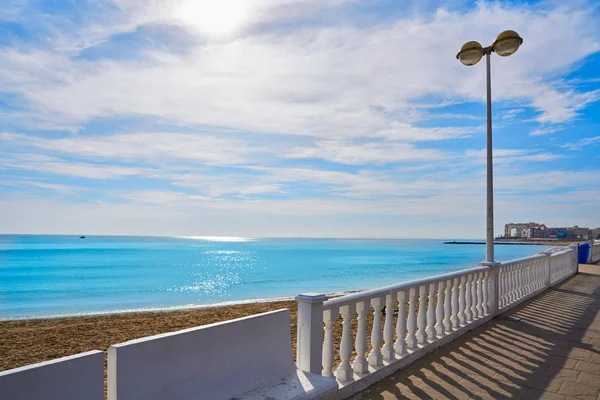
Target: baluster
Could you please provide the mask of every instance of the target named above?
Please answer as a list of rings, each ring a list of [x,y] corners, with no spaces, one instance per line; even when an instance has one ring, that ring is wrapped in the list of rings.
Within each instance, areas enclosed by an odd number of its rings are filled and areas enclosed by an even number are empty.
[[[323,368],[322,375],[328,377],[333,378],[334,376],[332,370],[334,358],[334,351],[333,328],[335,322],[338,316],[338,312],[337,308],[328,310],[324,310],[323,315],[324,322],[325,328],[323,348],[323,352],[322,361]]]
[[[526,275],[527,285],[527,291],[526,293],[527,295],[533,292],[534,288],[533,286],[535,281],[534,278],[533,272],[536,264],[536,260],[531,260],[528,267]]]
[[[397,295],[399,304],[398,307],[399,308],[396,329],[397,339],[394,344],[394,348],[397,355],[401,356],[405,356],[407,353],[406,330],[406,291],[400,291]]]
[[[467,323],[468,323],[472,321],[472,315],[471,311],[472,301],[472,297],[471,293],[472,289],[472,275],[468,275],[466,276],[465,285],[465,311],[464,309],[465,319]]]
[[[505,289],[504,282],[504,274],[503,276],[504,267],[500,266],[499,267],[497,275],[498,283],[498,292],[497,294],[499,298],[497,300],[498,306],[499,311],[503,306],[504,293]],[[493,275],[490,275],[490,285],[488,285],[488,290],[489,296],[488,296],[491,301],[489,302],[488,307],[490,310],[493,302],[492,297],[494,295],[491,280],[493,279]]]
[[[477,273],[473,273],[473,278],[471,281],[471,318],[474,322],[478,317],[477,312],[477,288],[479,277]]]
[[[382,299],[383,298],[373,298],[371,301],[374,311],[374,320],[372,329],[371,334],[371,341],[372,349],[368,357],[368,362],[371,367],[377,368],[383,365],[383,358],[380,347],[381,347],[382,331],[381,323],[382,317],[382,310],[384,305]]]
[[[452,330],[452,324],[451,320],[452,312],[451,304],[452,290],[452,280],[448,280],[445,285],[444,308],[444,319],[443,321],[445,333],[450,333]]]
[[[535,264],[535,260],[533,260],[528,263],[527,267],[527,271],[525,271],[525,287],[527,288],[525,291],[525,295],[527,295],[532,292],[531,287],[532,282],[531,275],[531,271]]]
[[[409,294],[409,304],[408,321],[407,323],[408,327],[408,331],[406,339],[407,344],[409,349],[418,349],[417,342],[415,331],[416,333],[416,308],[415,304],[416,300],[416,288],[411,288]]]
[[[427,338],[430,342],[435,340],[437,337],[435,326],[436,321],[435,320],[436,296],[436,283],[430,283],[428,292],[429,292],[428,298],[426,320],[427,318],[427,325],[426,330]]]
[[[508,288],[507,297],[507,305],[511,304],[513,301],[513,290],[514,286],[513,279],[513,272],[514,266],[511,265],[507,267],[507,290]]]
[[[545,260],[541,259],[539,263],[538,270],[538,290],[545,286],[545,278],[546,264]]]
[[[467,277],[464,276],[460,277],[460,286],[458,304],[458,315],[459,323],[462,325],[466,324],[465,305],[465,284],[466,278]]]
[[[484,316],[488,315],[489,311],[489,295],[488,291],[489,287],[490,273],[489,269],[482,273],[482,283],[481,287],[482,291],[482,312],[483,312],[482,316]]]
[[[419,305],[417,319],[417,323],[418,329],[416,334],[419,344],[427,344],[426,321],[426,297],[428,289],[426,284],[419,287]]]
[[[522,269],[522,263],[518,263],[515,276],[516,282],[516,292],[515,290],[516,299],[514,300],[518,300],[521,298],[522,288],[522,281],[521,277]]]
[[[384,328],[384,345],[382,349],[383,357],[385,361],[393,361],[395,358],[395,352],[393,346],[394,328],[393,319],[394,303],[394,299],[393,294],[386,294],[386,312]]]
[[[519,263],[518,276],[517,274],[518,284],[518,299],[520,299],[524,296],[525,288],[525,284],[524,273],[526,268],[527,262],[521,262],[523,263]]]
[[[340,313],[343,319],[342,326],[342,339],[340,345],[340,356],[341,362],[336,371],[336,377],[338,381],[345,382],[353,379],[353,371],[349,361],[352,354],[352,338],[351,325],[354,312],[353,307],[348,305],[340,307]]]
[[[444,318],[445,293],[445,281],[441,280],[438,284],[438,291],[436,309],[436,323],[435,328],[436,334],[434,335],[441,338],[445,335]]]
[[[506,294],[506,298],[505,305],[508,306],[512,301],[512,266],[508,266],[506,269],[506,274],[505,278],[507,287],[505,288],[507,289]]]
[[[524,265],[523,276],[523,291],[522,295],[523,297],[529,294],[529,288],[530,282],[528,278],[529,276],[530,269],[532,265],[532,261],[530,260]]]
[[[489,269],[487,277],[487,283],[488,303],[487,305],[488,309],[488,313],[492,313],[494,303],[495,301],[498,308],[498,310],[501,306],[501,301],[500,301],[502,293],[502,284],[501,275],[502,269],[499,265],[493,268],[498,268],[497,272]],[[496,293],[494,285],[498,285],[498,289]],[[498,296],[498,299],[494,299],[494,296]],[[494,280],[498,280],[495,283]]]
[[[357,303],[356,307],[358,316],[358,324],[355,342],[356,353],[357,353],[352,365],[353,369],[357,374],[362,375],[368,373],[368,364],[365,355],[367,348],[366,319],[366,315],[371,305],[366,301]]]
[[[515,272],[514,276],[515,282],[515,289],[514,293],[515,297],[515,301],[517,301],[520,299],[521,283],[520,276],[521,268],[521,264],[517,264],[515,267]]]
[[[454,331],[460,327],[460,320],[459,316],[460,311],[459,296],[459,292],[460,278],[454,278],[452,288],[452,296],[451,303],[452,313],[451,320]]]
[[[532,262],[532,267],[530,273],[532,278],[530,288],[531,286],[531,292],[533,292],[537,290],[537,279],[538,263],[538,259],[537,259]]]
[[[479,318],[483,317],[483,272],[478,272],[477,275],[477,308],[476,306],[477,312],[477,318]]]

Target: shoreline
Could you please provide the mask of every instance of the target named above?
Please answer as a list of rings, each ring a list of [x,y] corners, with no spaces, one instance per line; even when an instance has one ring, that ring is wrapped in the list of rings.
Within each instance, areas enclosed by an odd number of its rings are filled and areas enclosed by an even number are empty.
[[[203,309],[219,308],[223,307],[238,306],[269,303],[295,301],[295,296],[283,296],[281,297],[265,298],[241,300],[235,300],[217,303],[207,304],[192,304],[177,306],[149,308],[126,309],[73,313],[45,315],[6,317],[8,318],[0,317],[0,323],[18,321],[35,321],[42,320],[65,319],[93,317],[103,317],[115,315],[139,314],[152,313],[163,313]],[[368,289],[363,289],[359,290],[350,290],[342,292],[325,293],[330,298],[360,292]]]

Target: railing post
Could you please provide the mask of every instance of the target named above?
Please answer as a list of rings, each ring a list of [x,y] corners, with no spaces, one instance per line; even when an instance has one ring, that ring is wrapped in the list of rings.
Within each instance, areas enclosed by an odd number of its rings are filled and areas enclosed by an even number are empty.
[[[499,301],[500,297],[499,286],[499,273],[501,264],[497,262],[483,262],[479,264],[482,266],[486,266],[490,268],[490,277],[491,289],[489,294],[491,298],[490,307],[489,313],[492,317],[498,315],[499,311]]]
[[[544,261],[546,269],[545,271],[544,286],[545,288],[549,288],[551,286],[552,272],[552,255],[551,257],[552,252],[547,250],[539,253],[537,253],[545,256],[545,260]]]
[[[323,322],[323,302],[329,299],[327,296],[322,294],[301,294],[296,297],[298,308],[297,341],[297,346],[296,363],[299,369],[320,375],[322,371]]]
[[[575,260],[574,261],[576,265],[575,269],[575,273],[579,273],[579,264],[578,260],[579,252],[579,245],[575,243],[576,244],[569,245],[570,248],[573,249],[574,253],[571,258]],[[590,254],[593,255],[592,250],[593,252],[593,245],[594,241],[592,239],[590,247]],[[589,261],[593,263],[593,258],[592,257]]]

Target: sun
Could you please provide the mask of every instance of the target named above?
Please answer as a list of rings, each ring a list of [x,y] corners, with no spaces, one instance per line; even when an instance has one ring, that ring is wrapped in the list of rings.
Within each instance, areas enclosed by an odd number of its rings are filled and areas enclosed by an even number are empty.
[[[246,17],[248,0],[187,0],[176,9],[176,16],[180,19],[202,31],[213,34],[224,34],[229,33],[240,27]]]

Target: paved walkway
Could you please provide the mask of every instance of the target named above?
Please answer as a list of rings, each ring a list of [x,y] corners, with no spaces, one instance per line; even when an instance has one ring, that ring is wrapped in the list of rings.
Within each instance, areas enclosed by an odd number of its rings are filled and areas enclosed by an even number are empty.
[[[451,344],[424,358],[361,392],[353,399],[500,399],[505,398],[528,399],[581,399],[600,400],[600,266],[580,266],[580,273],[564,283],[549,290],[509,312],[470,332]]]

